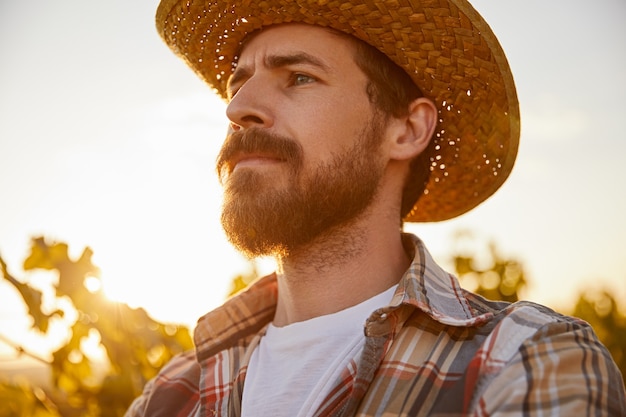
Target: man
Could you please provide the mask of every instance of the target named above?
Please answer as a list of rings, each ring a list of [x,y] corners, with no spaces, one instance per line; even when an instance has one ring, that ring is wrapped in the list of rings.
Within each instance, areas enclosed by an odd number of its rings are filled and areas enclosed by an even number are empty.
[[[436,265],[418,237],[401,233],[402,221],[438,221],[467,212],[491,195],[507,178],[515,158],[519,133],[519,113],[514,85],[504,54],[484,20],[464,0],[349,2],[303,0],[235,1],[161,0],[156,21],[164,41],[228,102],[229,131],[216,165],[225,192],[222,223],[231,242],[247,256],[271,255],[277,260],[278,272],[262,279],[200,320],[195,333],[196,349],[171,361],[127,411],[129,416],[347,416],[626,415],[623,381],[613,361],[587,324],[528,302],[512,304],[488,301],[461,289],[456,279]]]

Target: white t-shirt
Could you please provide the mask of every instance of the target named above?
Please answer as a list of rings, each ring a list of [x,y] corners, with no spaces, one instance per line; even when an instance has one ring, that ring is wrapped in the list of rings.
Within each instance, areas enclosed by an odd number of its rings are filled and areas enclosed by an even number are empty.
[[[276,327],[270,324],[266,333],[252,355],[246,375],[242,403],[242,417],[303,417],[312,415],[335,384],[337,379],[351,359],[355,358],[362,350],[365,340],[363,327],[366,319],[375,309],[388,305],[392,298],[397,286],[395,286],[357,305],[333,314],[323,316],[281,327]]]

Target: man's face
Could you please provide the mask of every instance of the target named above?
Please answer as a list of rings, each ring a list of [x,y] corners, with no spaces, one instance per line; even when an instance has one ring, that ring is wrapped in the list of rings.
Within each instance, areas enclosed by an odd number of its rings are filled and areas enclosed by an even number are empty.
[[[226,111],[231,123],[231,129],[218,158],[217,169],[225,189],[222,223],[229,239],[240,250],[250,256],[269,255],[285,256],[330,233],[345,225],[365,211],[375,195],[385,167],[379,149],[385,130],[384,118],[372,106],[366,92],[367,78],[354,62],[352,45],[346,39],[321,28],[307,25],[280,25],[263,30],[250,39],[241,53],[236,70],[229,82],[231,100]]]

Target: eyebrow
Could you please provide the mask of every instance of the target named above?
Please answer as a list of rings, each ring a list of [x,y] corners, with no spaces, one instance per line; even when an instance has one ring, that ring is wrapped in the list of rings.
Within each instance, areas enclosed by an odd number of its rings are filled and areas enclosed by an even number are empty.
[[[299,52],[297,53],[282,55],[269,55],[264,60],[264,65],[270,69],[275,69],[297,64],[304,64],[316,67],[325,71],[329,71],[330,67],[317,57],[304,52]],[[229,79],[226,87],[230,90],[230,88],[234,83],[235,85],[251,76],[251,71],[244,67],[238,65]]]

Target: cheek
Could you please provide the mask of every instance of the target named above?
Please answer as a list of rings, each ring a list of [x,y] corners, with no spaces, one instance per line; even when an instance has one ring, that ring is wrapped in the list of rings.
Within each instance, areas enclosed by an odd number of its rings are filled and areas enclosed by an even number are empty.
[[[310,133],[316,142],[320,143],[326,143],[339,149],[342,149],[353,144],[354,140],[358,139],[363,132],[363,128],[370,123],[372,116],[372,112],[370,106],[359,106],[360,103],[356,103],[347,101],[341,101],[337,105],[323,109],[325,112],[318,111],[316,115],[317,122]]]
[[[364,92],[360,95],[352,94],[335,94],[331,96],[309,97],[306,103],[297,104],[284,109],[285,120],[289,125],[289,134],[300,142],[304,151],[304,168],[308,169],[322,162],[331,160],[333,156],[344,152],[352,147],[355,141],[360,139],[364,128],[370,123],[373,113],[372,108]]]

